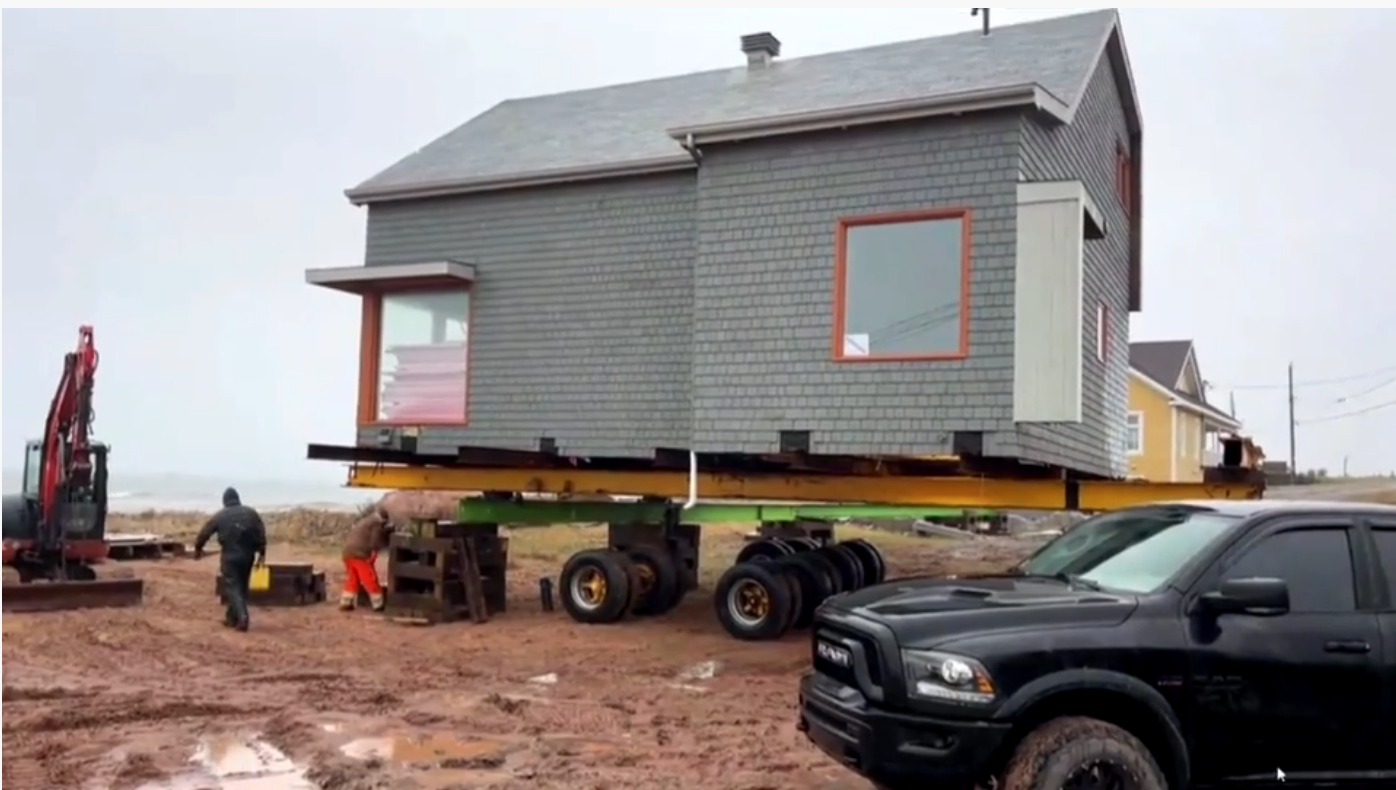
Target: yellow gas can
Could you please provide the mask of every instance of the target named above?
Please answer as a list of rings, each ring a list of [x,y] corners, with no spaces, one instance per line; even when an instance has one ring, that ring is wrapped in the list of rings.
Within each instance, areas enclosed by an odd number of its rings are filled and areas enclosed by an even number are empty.
[[[268,566],[264,564],[253,568],[249,581],[249,591],[267,591],[270,587],[270,570]]]

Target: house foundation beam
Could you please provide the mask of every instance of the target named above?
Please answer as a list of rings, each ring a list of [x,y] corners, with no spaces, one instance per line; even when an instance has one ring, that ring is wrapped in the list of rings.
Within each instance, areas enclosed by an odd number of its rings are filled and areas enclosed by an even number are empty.
[[[1263,495],[1264,482],[1249,480],[1240,482],[1163,483],[1124,481],[1031,480],[973,477],[875,476],[802,474],[767,474],[753,475],[700,473],[696,482],[699,500],[770,500],[796,502],[854,503],[969,508],[1100,511],[1156,502],[1192,499],[1257,499]],[[688,473],[663,470],[596,471],[569,469],[431,467],[399,465],[354,465],[349,468],[349,487],[403,490],[495,491],[559,495],[598,494],[639,496],[683,500],[689,496]]]

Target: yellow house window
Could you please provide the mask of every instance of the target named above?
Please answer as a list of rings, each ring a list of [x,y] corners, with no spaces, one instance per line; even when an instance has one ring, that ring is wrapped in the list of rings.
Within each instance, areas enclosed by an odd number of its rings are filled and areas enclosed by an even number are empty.
[[[1126,447],[1128,454],[1135,455],[1143,453],[1143,421],[1144,417],[1141,412],[1130,412],[1127,416]]]

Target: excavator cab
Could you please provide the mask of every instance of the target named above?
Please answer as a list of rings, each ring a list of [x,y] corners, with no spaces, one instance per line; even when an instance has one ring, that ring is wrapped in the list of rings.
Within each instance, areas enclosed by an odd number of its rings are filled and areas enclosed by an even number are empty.
[[[38,505],[44,444],[39,440],[30,440],[26,445],[23,484],[22,492],[33,520],[32,539],[39,550],[58,551],[66,542],[79,542],[104,541],[108,501],[107,480],[107,459],[109,447],[95,441],[89,445],[91,472],[87,482],[66,481],[58,485],[59,496],[56,505],[56,517],[50,529],[39,523]],[[96,547],[87,546],[87,553],[94,551]],[[10,539],[8,525],[5,539]]]

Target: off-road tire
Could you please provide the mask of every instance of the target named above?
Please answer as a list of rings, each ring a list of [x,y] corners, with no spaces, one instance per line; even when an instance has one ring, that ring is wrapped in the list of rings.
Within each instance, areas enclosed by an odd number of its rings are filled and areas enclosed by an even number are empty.
[[[723,574],[714,589],[713,598],[717,618],[729,635],[744,641],[762,641],[778,639],[785,634],[791,621],[791,610],[794,603],[791,599],[790,589],[778,566],[768,562],[754,561],[735,565]],[[729,599],[734,588],[746,581],[754,582],[762,587],[769,599],[769,609],[766,615],[754,624],[748,624],[741,621],[730,611]]]
[[[626,615],[630,603],[632,574],[637,573],[632,563],[622,554],[610,550],[595,549],[578,552],[568,559],[561,573],[558,586],[564,608],[575,621],[585,623],[609,623],[618,621]],[[572,580],[578,575],[593,567],[601,572],[606,582],[606,593],[599,605],[590,609],[574,598]]]
[[[649,590],[631,607],[634,614],[638,616],[648,616],[664,614],[673,609],[682,597],[678,571],[673,559],[663,548],[650,545],[636,545],[627,550],[630,559],[636,566],[642,566],[642,572],[647,572],[652,580]]]
[[[1164,776],[1150,752],[1136,737],[1116,725],[1089,717],[1067,716],[1048,721],[1025,736],[1016,747],[997,785],[1002,790],[1059,790],[1075,771],[1100,762],[1121,770],[1129,777],[1124,790],[1168,790]]]

